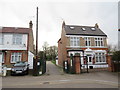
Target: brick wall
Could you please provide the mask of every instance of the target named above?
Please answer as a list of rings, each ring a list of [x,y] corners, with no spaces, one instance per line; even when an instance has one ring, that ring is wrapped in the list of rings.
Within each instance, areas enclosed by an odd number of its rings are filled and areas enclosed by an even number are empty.
[[[84,38],[80,37],[80,46],[85,46],[85,43]]]
[[[31,28],[30,30],[29,34],[28,38],[29,36],[28,41],[29,39],[28,44],[28,50],[33,53],[35,53],[34,50],[34,43],[33,32]]]
[[[62,45],[61,40],[61,38],[58,42],[58,63],[61,67],[63,63],[62,58],[62,54],[61,51],[62,53],[61,47],[61,43]]]
[[[91,37],[91,46],[95,46],[95,42],[93,37]]]

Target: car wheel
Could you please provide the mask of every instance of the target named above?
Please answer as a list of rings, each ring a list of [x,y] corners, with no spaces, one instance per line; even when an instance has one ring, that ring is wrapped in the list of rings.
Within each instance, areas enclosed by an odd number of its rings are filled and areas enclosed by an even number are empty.
[[[26,72],[26,75],[28,75],[28,69]]]

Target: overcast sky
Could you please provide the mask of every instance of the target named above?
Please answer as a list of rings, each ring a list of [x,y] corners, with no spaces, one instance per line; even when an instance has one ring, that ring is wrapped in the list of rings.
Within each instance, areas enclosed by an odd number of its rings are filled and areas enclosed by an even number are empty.
[[[39,49],[41,49],[44,42],[46,41],[50,44],[48,45],[57,45],[57,42],[60,37],[61,33],[61,27],[63,19],[68,25],[77,25],[90,26],[94,26],[97,22],[100,28],[100,29],[108,35],[108,44],[117,44],[118,42],[118,31],[117,33],[118,27],[118,0],[92,0],[92,2],[88,2],[88,0],[83,0],[85,1],[79,0],[62,0],[64,1],[58,0],[0,0],[0,26],[9,27],[29,27],[29,21],[32,20],[33,22],[34,27],[33,28],[34,36],[35,38],[36,24],[36,8],[38,5],[39,11]]]

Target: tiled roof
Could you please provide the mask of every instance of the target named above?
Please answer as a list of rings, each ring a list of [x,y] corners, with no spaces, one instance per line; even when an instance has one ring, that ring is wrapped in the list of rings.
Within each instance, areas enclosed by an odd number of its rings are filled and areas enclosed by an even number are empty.
[[[0,27],[0,33],[17,33],[28,34],[29,33],[31,29],[30,28],[26,28],[16,27]]]
[[[107,36],[103,31],[98,28],[94,26],[95,27],[87,26],[82,26],[70,25],[66,25],[64,26],[66,34],[67,35],[82,35],[95,36]]]

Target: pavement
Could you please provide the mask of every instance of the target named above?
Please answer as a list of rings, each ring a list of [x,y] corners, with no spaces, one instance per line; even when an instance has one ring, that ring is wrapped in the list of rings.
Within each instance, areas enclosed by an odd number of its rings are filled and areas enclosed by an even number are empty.
[[[11,76],[3,77],[2,80],[2,87],[5,88],[118,88],[118,74],[116,73],[105,71],[94,72],[78,74],[67,74],[62,71],[63,70],[49,61],[47,61],[46,74],[45,74],[41,76],[33,76],[29,75],[23,76]]]

